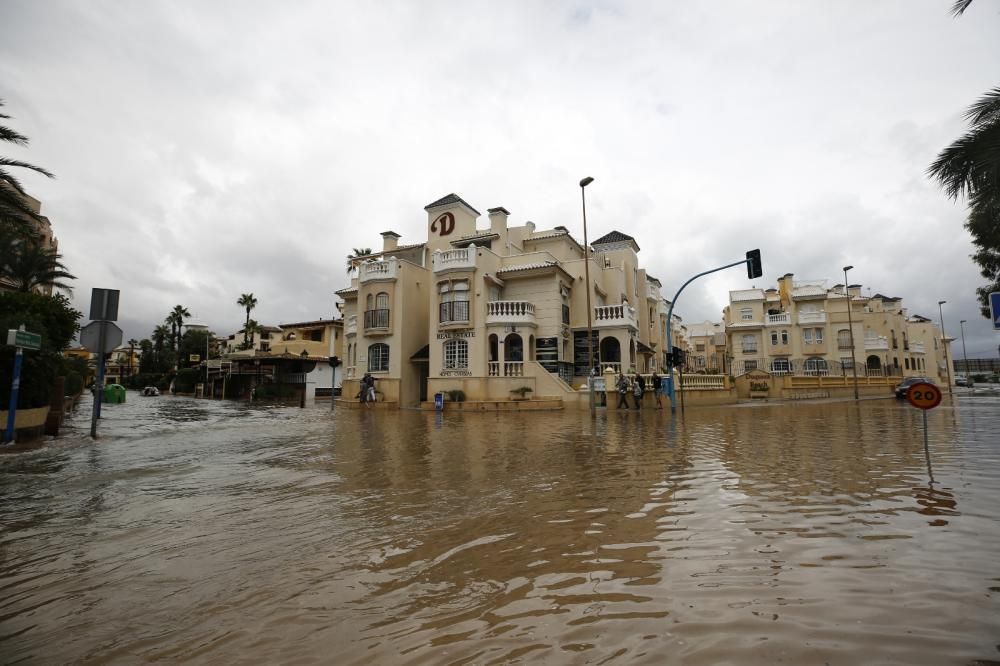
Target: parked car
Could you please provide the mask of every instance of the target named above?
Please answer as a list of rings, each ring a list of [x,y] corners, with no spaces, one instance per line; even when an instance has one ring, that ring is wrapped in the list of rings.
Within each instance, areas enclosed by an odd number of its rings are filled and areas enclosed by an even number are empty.
[[[905,399],[910,387],[919,383],[928,383],[933,385],[937,385],[928,377],[915,376],[906,378],[894,388],[896,398],[901,399]]]
[[[971,386],[971,382],[969,378],[965,376],[960,375],[955,377],[955,385],[959,387],[966,387]]]

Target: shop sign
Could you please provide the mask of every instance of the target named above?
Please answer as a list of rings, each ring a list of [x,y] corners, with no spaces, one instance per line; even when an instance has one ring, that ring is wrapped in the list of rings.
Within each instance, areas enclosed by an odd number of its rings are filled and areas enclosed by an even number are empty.
[[[771,377],[770,373],[759,369],[748,372],[744,375],[749,383],[749,389],[751,393],[768,393],[770,390],[770,383]]]
[[[475,331],[470,330],[468,331],[454,331],[439,333],[437,335],[437,339],[441,340],[445,339],[466,338],[471,338],[475,337]]]
[[[440,376],[444,377],[459,376],[471,376],[472,374],[470,370],[443,370],[440,372]]]

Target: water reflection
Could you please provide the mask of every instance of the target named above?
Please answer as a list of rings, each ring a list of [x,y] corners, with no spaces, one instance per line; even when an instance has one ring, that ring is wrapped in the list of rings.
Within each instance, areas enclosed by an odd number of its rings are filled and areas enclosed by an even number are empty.
[[[500,663],[517,660],[551,663],[814,663],[823,662],[965,663],[990,657],[1000,624],[996,598],[1000,528],[994,509],[1000,485],[1000,403],[984,400],[943,407],[931,414],[930,446],[925,450],[917,411],[890,401],[690,410],[681,418],[666,413],[552,413],[503,415],[271,408],[166,398],[107,407],[98,444],[72,437],[34,451],[1,458],[0,520],[6,612],[0,646],[9,661],[151,660],[327,662],[334,653],[339,663]]]

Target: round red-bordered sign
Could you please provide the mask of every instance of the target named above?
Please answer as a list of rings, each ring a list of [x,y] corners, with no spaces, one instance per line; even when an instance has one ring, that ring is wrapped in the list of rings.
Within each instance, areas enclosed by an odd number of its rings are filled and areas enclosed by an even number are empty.
[[[906,396],[907,400],[913,406],[925,410],[929,410],[938,406],[942,400],[942,393],[940,389],[933,384],[923,382],[912,385],[908,390]]]

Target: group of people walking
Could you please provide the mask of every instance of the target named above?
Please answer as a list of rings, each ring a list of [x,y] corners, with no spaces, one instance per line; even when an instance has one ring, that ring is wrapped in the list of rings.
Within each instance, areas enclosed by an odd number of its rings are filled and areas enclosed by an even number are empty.
[[[616,382],[618,397],[617,408],[631,409],[627,399],[630,393],[634,401],[635,409],[641,409],[642,400],[648,386],[646,380],[642,375],[634,374],[630,378],[621,372]],[[651,388],[654,394],[657,409],[662,409],[662,398],[663,382],[661,377],[654,371],[651,376]]]

